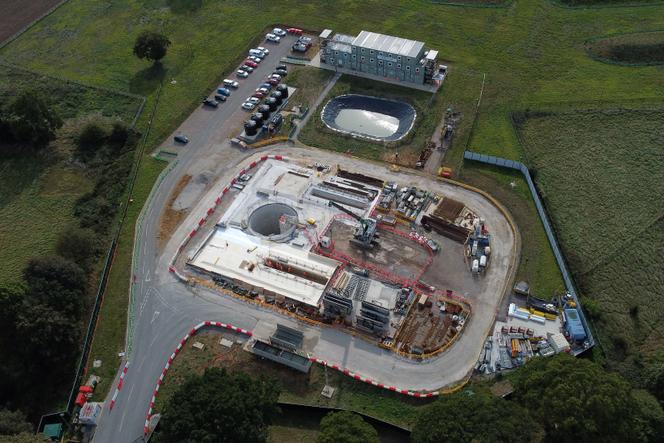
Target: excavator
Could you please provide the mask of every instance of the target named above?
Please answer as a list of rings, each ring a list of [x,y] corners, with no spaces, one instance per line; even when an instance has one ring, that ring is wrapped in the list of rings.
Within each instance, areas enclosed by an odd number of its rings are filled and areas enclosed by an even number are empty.
[[[375,219],[369,218],[364,218],[357,215],[345,207],[333,201],[329,201],[329,206],[334,207],[349,215],[358,221],[359,225],[355,230],[353,238],[348,240],[353,244],[363,249],[373,249],[378,244],[376,240],[379,236],[377,232],[377,223]]]

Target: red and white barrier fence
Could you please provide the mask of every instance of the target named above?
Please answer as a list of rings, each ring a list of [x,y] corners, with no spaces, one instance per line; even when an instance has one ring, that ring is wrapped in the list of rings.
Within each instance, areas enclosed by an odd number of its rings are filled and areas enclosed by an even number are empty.
[[[127,373],[130,362],[128,361],[127,361],[124,366],[122,371],[115,391],[113,395],[109,406],[109,410],[112,410],[115,404],[120,391],[123,387],[124,379]]]

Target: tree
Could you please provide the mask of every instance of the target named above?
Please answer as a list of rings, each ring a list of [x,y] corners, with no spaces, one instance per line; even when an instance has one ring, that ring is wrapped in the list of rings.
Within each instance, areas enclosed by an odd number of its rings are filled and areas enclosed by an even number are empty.
[[[90,153],[94,152],[94,150],[102,145],[108,137],[107,129],[104,127],[104,123],[98,118],[93,118],[84,125],[78,136],[78,141],[79,149],[84,152]]]
[[[159,33],[152,31],[143,31],[136,39],[133,52],[139,59],[145,59],[159,63],[162,58],[166,55],[168,48],[171,44],[170,40],[165,36]]]
[[[55,138],[55,131],[62,126],[62,121],[54,111],[48,107],[44,101],[35,93],[28,91],[22,91],[8,108],[7,122],[12,134],[16,141],[30,143],[36,147],[42,147]]]
[[[631,426],[632,440],[642,442],[661,442],[662,436],[664,436],[664,411],[654,396],[644,390],[637,389],[632,391],[635,407],[635,412]]]
[[[423,443],[446,442],[450,443],[471,441],[478,442],[498,442],[529,441],[538,427],[526,411],[517,403],[493,396],[487,389],[480,388],[464,391],[441,397],[433,403],[425,407],[419,412],[411,434],[412,441],[416,443]]]
[[[115,120],[112,125],[111,132],[109,136],[109,140],[112,144],[123,146],[127,140],[129,136],[129,127],[121,120]]]
[[[0,443],[49,443],[52,441],[43,435],[44,434],[36,435],[31,432],[22,432],[22,433],[10,436],[3,436]]]
[[[71,324],[79,320],[85,296],[86,282],[86,277],[84,272],[77,264],[57,255],[32,258],[23,273],[27,284],[26,299],[26,308],[31,310],[31,305],[38,304],[43,304],[64,315]]]
[[[317,439],[317,443],[379,443],[378,432],[359,415],[348,411],[341,411],[328,413],[321,421],[320,426],[320,433]]]
[[[516,372],[515,391],[516,400],[524,405],[531,413],[536,420],[544,425],[547,441],[598,441],[611,442],[632,441],[634,437],[631,428],[636,410],[630,387],[627,382],[615,373],[605,372],[599,365],[584,359],[576,359],[564,353],[552,358],[533,359],[523,368]]]
[[[13,435],[25,432],[33,432],[33,426],[28,422],[25,414],[19,410],[13,411],[6,409],[0,409],[0,435]]]
[[[17,330],[19,341],[22,346],[21,351],[24,356],[24,363],[30,372],[47,375],[55,379],[62,374],[68,373],[74,362],[74,357],[78,354],[80,335],[80,326],[62,313],[48,306],[41,304],[28,306],[19,313],[17,320]]]
[[[254,379],[245,374],[228,374],[225,370],[217,368],[208,368],[202,375],[191,377],[177,389],[164,409],[157,441],[165,443],[260,442],[266,441],[267,429],[272,417],[278,412],[277,401],[280,392],[276,385],[265,379]]]
[[[645,384],[647,388],[660,402],[664,402],[664,362],[659,361],[652,364],[646,369],[645,374]]]
[[[56,247],[56,252],[61,256],[77,264],[84,269],[88,269],[91,264],[92,260],[96,255],[98,251],[96,234],[91,229],[75,227],[69,227],[60,234]]]

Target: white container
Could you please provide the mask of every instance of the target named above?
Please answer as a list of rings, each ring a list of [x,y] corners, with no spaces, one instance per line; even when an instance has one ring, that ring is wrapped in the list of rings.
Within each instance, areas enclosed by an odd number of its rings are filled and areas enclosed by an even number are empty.
[[[471,271],[474,273],[478,273],[479,271],[479,260],[475,259],[474,259],[472,263],[472,266]]]
[[[487,263],[487,259],[486,255],[482,255],[480,258],[479,262],[479,266],[483,268],[486,267]]]
[[[484,249],[484,254],[487,256],[489,256],[491,252],[490,246],[486,246]]]

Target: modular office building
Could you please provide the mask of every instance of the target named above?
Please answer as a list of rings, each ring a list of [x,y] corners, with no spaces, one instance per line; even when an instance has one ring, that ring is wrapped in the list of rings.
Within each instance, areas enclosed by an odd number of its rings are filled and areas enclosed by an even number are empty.
[[[365,31],[361,31],[357,37],[340,34],[332,35],[332,31],[326,29],[321,35],[321,64],[330,67],[339,68],[376,75],[392,80],[404,81],[422,85],[430,82],[435,72],[438,52],[433,50],[426,50],[423,42]]]

